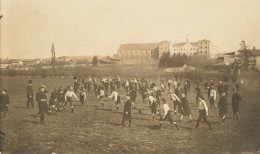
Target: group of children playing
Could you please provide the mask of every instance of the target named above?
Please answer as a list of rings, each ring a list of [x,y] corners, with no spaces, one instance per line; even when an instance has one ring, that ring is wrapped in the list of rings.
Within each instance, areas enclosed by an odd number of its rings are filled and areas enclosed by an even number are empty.
[[[166,87],[163,80],[157,85],[152,80],[148,81],[143,78],[134,78],[124,79],[117,76],[116,78],[101,78],[99,85],[95,77],[89,78],[86,82],[83,78],[81,82],[75,78],[74,87],[67,86],[64,90],[61,86],[58,90],[54,89],[50,96],[49,103],[47,102],[48,94],[46,86],[42,85],[36,95],[36,100],[38,104],[39,111],[37,115],[41,115],[41,122],[44,123],[44,114],[46,113],[50,114],[65,110],[65,106],[69,103],[72,113],[76,113],[72,99],[73,97],[78,100],[77,93],[78,89],[80,88],[79,95],[79,100],[83,106],[87,98],[86,87],[90,91],[93,84],[94,95],[99,98],[99,101],[102,107],[106,106],[103,99],[106,97],[111,98],[116,105],[116,110],[119,110],[119,105],[124,102],[124,107],[122,121],[122,126],[124,126],[127,119],[130,127],[132,118],[131,111],[135,109],[142,113],[142,111],[137,107],[136,100],[139,91],[144,103],[148,100],[152,115],[153,121],[156,115],[160,115],[159,124],[161,129],[163,120],[167,119],[179,129],[180,129],[179,125],[173,121],[170,108],[162,94],[167,93],[173,104],[173,110],[176,115],[177,111],[181,114],[179,123],[183,120],[184,116],[188,116],[192,123],[191,109],[187,98],[191,87],[190,81],[187,79],[182,87],[181,83],[176,81],[168,80],[168,90]],[[205,89],[208,94],[208,99],[210,103],[210,107],[215,107],[215,109],[219,109],[219,114],[222,119],[223,125],[225,121],[227,113],[227,108],[228,86],[226,81],[223,85],[221,81],[218,86],[219,102],[216,106],[216,100],[217,96],[212,79],[209,85],[206,80],[204,85]],[[208,113],[208,107],[203,96],[202,96],[198,80],[195,84],[196,102],[199,108],[199,116],[195,128],[198,127],[202,119],[206,122],[211,130],[212,128],[207,119]],[[232,97],[233,118],[238,119],[239,104],[241,97],[238,92],[239,86],[237,82],[233,89],[234,92]],[[7,94],[7,90],[3,89],[0,98],[0,110],[5,116],[8,110],[8,106],[10,102]],[[32,86],[32,80],[29,80],[27,88],[27,108],[34,107],[34,94]],[[126,101],[123,102],[118,91],[122,92],[121,88],[124,88],[126,93]],[[161,101],[163,104],[163,109],[160,109]]]

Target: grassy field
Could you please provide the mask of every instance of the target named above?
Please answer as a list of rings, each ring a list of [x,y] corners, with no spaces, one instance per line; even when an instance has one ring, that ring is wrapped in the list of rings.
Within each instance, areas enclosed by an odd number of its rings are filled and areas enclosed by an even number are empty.
[[[225,125],[222,125],[217,111],[213,109],[209,111],[209,121],[212,123],[213,131],[208,130],[207,126],[203,121],[197,130],[194,129],[198,115],[198,108],[195,99],[194,86],[188,96],[189,102],[192,112],[193,122],[189,123],[188,117],[184,117],[184,121],[180,125],[182,130],[178,130],[167,121],[165,121],[162,130],[159,129],[158,115],[153,122],[148,104],[144,104],[141,100],[141,95],[138,96],[136,105],[141,108],[143,113],[138,115],[138,111],[133,111],[132,127],[121,127],[123,104],[120,105],[119,111],[115,111],[115,106],[110,99],[106,98],[104,109],[99,105],[98,99],[94,97],[94,92],[87,93],[87,101],[82,107],[79,102],[75,101],[75,106],[76,114],[71,114],[69,105],[64,113],[59,113],[56,115],[46,116],[44,125],[39,123],[40,119],[35,116],[38,111],[37,102],[34,109],[26,109],[26,87],[28,78],[24,77],[0,77],[0,88],[7,88],[11,101],[7,117],[2,120],[1,125],[1,130],[7,134],[2,142],[3,153],[84,153],[117,153],[124,147],[128,148],[127,153],[226,153],[255,152],[260,150],[260,127],[259,129],[260,114],[259,110],[260,106],[260,88],[258,83],[251,80],[245,80],[240,92],[242,96],[241,107],[240,121],[236,121],[231,118],[231,105],[228,106],[228,118]],[[34,84],[33,85],[35,92],[41,84],[45,84],[50,92],[54,89],[60,86],[73,85],[73,80],[68,78],[51,78],[47,79],[39,78],[33,78]],[[162,94],[168,101],[169,106],[173,109],[173,105],[167,94]],[[174,116],[174,120],[179,121],[180,115],[171,114]],[[119,92],[124,99],[125,92],[122,90]],[[206,97],[204,89],[201,84],[201,89]],[[229,93],[231,97],[231,87]],[[229,104],[231,98],[229,97]]]

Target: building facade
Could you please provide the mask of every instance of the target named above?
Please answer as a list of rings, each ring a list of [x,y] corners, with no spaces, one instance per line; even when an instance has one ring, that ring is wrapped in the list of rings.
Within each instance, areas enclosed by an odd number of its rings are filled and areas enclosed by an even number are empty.
[[[217,58],[218,50],[219,50],[218,47],[214,46],[211,42],[211,41],[204,39],[197,42],[190,42],[188,37],[187,36],[186,42],[177,43],[173,44],[173,48],[172,50],[173,54],[186,54],[188,56],[195,55],[204,56],[208,58]]]
[[[117,53],[114,57],[124,61],[144,61],[154,59],[158,59],[158,43],[146,43],[142,44],[122,44],[119,48]]]

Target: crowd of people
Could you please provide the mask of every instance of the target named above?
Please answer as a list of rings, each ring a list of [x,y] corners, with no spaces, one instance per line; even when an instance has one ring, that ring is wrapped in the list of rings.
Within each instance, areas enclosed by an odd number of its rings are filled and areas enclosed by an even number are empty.
[[[82,106],[88,100],[87,93],[93,93],[102,108],[106,105],[104,99],[108,98],[112,100],[116,107],[115,110],[119,110],[119,105],[124,104],[121,126],[125,126],[125,122],[128,121],[128,125],[131,126],[132,116],[132,111],[136,110],[141,114],[142,112],[136,100],[138,95],[140,95],[142,100],[140,102],[147,104],[151,111],[151,119],[155,120],[155,116],[159,116],[159,125],[161,129],[164,120],[168,120],[171,124],[175,125],[177,129],[181,130],[180,125],[184,117],[188,117],[191,123],[193,121],[191,111],[188,99],[192,88],[193,88],[190,80],[186,79],[183,85],[175,79],[169,79],[166,81],[160,80],[158,83],[152,80],[148,80],[144,78],[134,77],[136,78],[121,78],[117,76],[113,78],[109,77],[102,78],[98,81],[95,76],[93,76],[88,78],[78,79],[74,76],[74,86],[61,87],[53,89],[53,90],[48,98],[49,93],[45,85],[40,85],[38,92],[34,95],[33,81],[29,80],[27,88],[27,108],[34,108],[34,99],[38,102],[39,111],[36,116],[40,116],[41,123],[44,123],[45,114],[57,114],[57,112],[64,112],[68,103],[72,113],[76,113],[74,106],[73,97],[77,100],[79,100]],[[209,109],[219,110],[219,115],[222,120],[223,125],[227,116],[228,104],[227,98],[229,97],[228,90],[229,87],[228,82],[219,81],[216,91],[213,80],[206,80],[204,84],[204,89],[207,95],[207,100],[205,98],[202,94],[199,81],[195,81],[193,85],[196,95],[194,99],[198,105],[198,110],[199,114],[195,128],[196,129],[199,125],[202,118],[208,126],[211,131],[212,127],[207,118],[209,114]],[[239,106],[239,102],[241,101],[241,97],[239,93],[239,85],[237,81],[233,86],[233,92],[231,101],[233,112],[233,118],[238,120]],[[10,102],[7,90],[3,89],[0,98],[0,111],[6,116],[8,110],[8,106]],[[180,121],[173,121],[173,116],[180,113]],[[173,109],[170,109],[169,104],[171,101],[173,104]],[[122,101],[121,95],[126,98],[125,101]],[[210,106],[208,107],[206,101],[208,101]],[[173,110],[174,115],[170,114]],[[217,103],[217,97],[219,98]]]

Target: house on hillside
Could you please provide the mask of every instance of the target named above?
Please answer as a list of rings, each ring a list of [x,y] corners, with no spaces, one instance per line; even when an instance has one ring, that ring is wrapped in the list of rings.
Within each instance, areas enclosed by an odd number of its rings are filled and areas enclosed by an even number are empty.
[[[77,60],[73,59],[72,59],[68,61],[70,65],[76,65],[77,64]]]
[[[9,61],[12,67],[19,67],[23,66],[23,61],[19,60],[11,60]]]
[[[234,58],[235,54],[236,56],[236,52],[230,52],[228,53],[227,53],[223,55],[224,63],[229,65],[233,63],[235,59]]]
[[[56,58],[56,61],[62,61],[69,62],[71,59],[70,58],[66,56],[64,56]]]
[[[26,66],[31,66],[40,65],[41,64],[41,60],[39,59],[31,59],[29,60],[23,60],[23,65]]]
[[[1,62],[0,65],[0,69],[6,69],[11,66],[11,63],[9,62]]]

